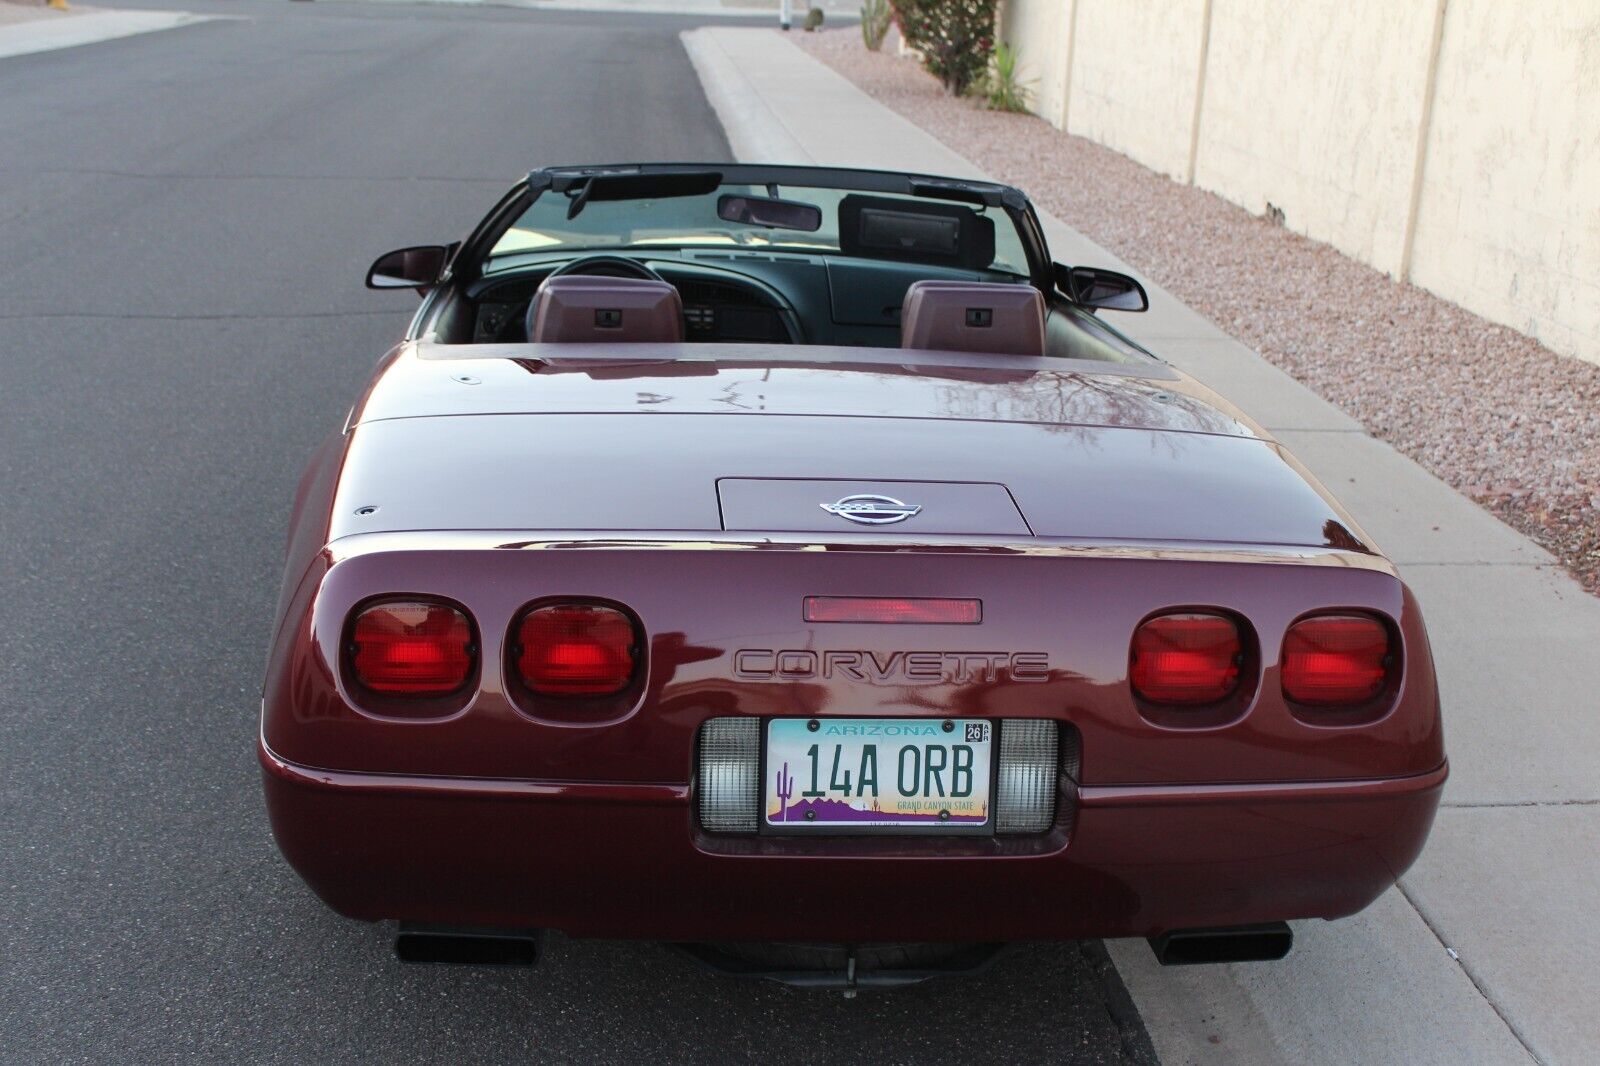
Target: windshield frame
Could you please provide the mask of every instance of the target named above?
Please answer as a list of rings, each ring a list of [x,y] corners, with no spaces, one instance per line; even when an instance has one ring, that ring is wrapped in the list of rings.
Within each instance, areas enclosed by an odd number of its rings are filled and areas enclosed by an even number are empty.
[[[484,276],[492,249],[538,198],[550,192],[564,193],[595,178],[659,175],[718,175],[718,186],[776,186],[793,189],[821,188],[859,192],[876,192],[988,207],[1002,211],[1014,228],[1026,258],[1030,281],[1045,293],[1052,289],[1052,266],[1037,215],[1024,194],[1012,187],[985,181],[860,169],[777,165],[670,163],[548,167],[533,171],[502,199],[463,243],[442,280],[468,283]],[[598,254],[607,250],[597,246],[555,246],[542,251],[557,254]],[[763,250],[803,252],[823,256],[841,256],[842,252],[813,246],[788,248],[775,244]],[[670,251],[679,246],[667,242],[645,246],[622,246],[620,252]]]

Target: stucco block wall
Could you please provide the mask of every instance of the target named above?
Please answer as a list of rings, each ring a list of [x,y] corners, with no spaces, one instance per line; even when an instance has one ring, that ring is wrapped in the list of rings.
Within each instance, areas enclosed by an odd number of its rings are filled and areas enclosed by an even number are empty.
[[[1027,86],[1033,111],[1060,127],[1064,110],[1070,36],[1068,30],[1073,0],[1061,0],[1057,3],[1020,5],[1002,12],[1002,37],[1012,43],[1027,42],[1025,47],[1019,47],[1019,79]]]
[[[1213,0],[1208,62],[1193,182],[1259,214],[1270,203],[1283,210],[1287,226],[1395,275],[1401,266],[1433,28],[1434,3],[1411,0]]]
[[[1199,70],[1205,0],[1080,0],[1077,10],[1066,117],[1066,130],[1114,148],[1156,171],[1187,181],[1190,135]]]
[[[1600,362],[1600,4],[1510,4],[1497,0],[1451,0],[1441,39],[1433,117],[1427,141],[1410,279],[1480,314],[1526,332],[1552,348]]]
[[[1600,0],[1295,0],[1002,0],[1001,34],[1018,49],[1041,116],[1181,181],[1190,181],[1259,214],[1274,205],[1290,228],[1536,338],[1557,351],[1600,363]]]

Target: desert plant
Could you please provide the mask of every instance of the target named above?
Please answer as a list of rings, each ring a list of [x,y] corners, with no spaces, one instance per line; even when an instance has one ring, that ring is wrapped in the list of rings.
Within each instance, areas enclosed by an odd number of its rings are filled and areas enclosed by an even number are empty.
[[[788,773],[789,767],[786,761],[775,777],[776,795],[780,801],[781,820],[787,821],[788,800],[793,794],[793,775]]]
[[[1012,112],[1028,111],[1030,92],[1026,84],[1018,79],[1018,56],[1016,51],[1009,43],[1001,42],[995,48],[983,88],[983,95],[987,104],[991,109]]]
[[[993,46],[996,0],[894,0],[896,22],[907,44],[921,55],[924,67],[940,79],[947,92],[960,95],[985,76]]]
[[[879,51],[893,21],[894,13],[888,0],[866,0],[860,10],[860,27],[865,46],[871,51]]]
[[[806,32],[814,32],[822,27],[824,22],[824,11],[819,7],[813,6],[807,11],[803,27]]]

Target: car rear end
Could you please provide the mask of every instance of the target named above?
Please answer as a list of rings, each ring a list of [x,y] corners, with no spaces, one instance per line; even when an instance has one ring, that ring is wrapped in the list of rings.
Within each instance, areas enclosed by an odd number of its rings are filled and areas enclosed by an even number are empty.
[[[359,919],[693,942],[977,942],[1239,931],[1246,938],[1287,919],[1351,915],[1393,884],[1422,848],[1446,774],[1432,662],[1418,605],[1390,565],[1270,441],[1243,434],[968,420],[908,426],[895,419],[834,416],[755,418],[685,412],[679,422],[629,414],[508,414],[358,420],[308,474],[265,691],[260,753],[274,832],[287,859],[332,908]],[[664,457],[618,473],[609,454],[650,455],[650,438]],[[684,397],[686,383],[626,381],[626,388]],[[833,475],[892,468],[903,480],[847,480]]]
[[[1429,650],[1414,601],[1387,569],[1270,554],[985,550],[983,545],[897,549],[724,541],[497,541],[491,535],[393,534],[341,546],[320,579],[303,587],[296,638],[281,643],[272,667],[262,752],[274,829],[287,857],[330,905],[351,917],[560,929],[572,934],[670,939],[943,940],[1107,936],[1350,914],[1375,899],[1417,855],[1438,799],[1443,763]],[[1385,636],[1374,690],[1371,649],[1333,650],[1291,679],[1285,667],[1306,627],[1325,617],[1369,620]],[[847,822],[805,812],[801,799],[859,800],[864,745],[877,744],[877,796],[933,818]],[[367,618],[388,612],[413,623],[412,645],[382,665]],[[818,595],[862,610],[807,622]],[[971,766],[971,781],[929,781],[932,764]],[[981,603],[981,620],[941,620],[931,612]],[[414,661],[444,664],[414,685]],[[937,820],[951,807],[973,820]],[[421,610],[449,621],[417,625]]]

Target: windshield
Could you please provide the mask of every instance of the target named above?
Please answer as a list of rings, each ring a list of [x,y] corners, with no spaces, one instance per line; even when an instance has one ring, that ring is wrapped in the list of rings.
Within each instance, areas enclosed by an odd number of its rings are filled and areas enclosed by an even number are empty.
[[[806,252],[840,252],[840,203],[853,191],[833,188],[760,186],[727,184],[706,195],[649,199],[597,200],[586,203],[576,217],[568,220],[569,196],[549,191],[538,197],[494,245],[489,260],[514,254],[572,249],[617,249],[684,246],[728,246],[783,249]],[[718,215],[718,198],[729,194],[759,197],[776,196],[812,205],[822,210],[822,227],[814,232],[764,227],[758,224],[726,221]],[[1023,241],[1003,209],[963,208],[988,217],[994,222],[994,259],[987,269],[1025,276],[1029,271]],[[910,211],[948,203],[928,198],[874,193],[874,199],[904,201]]]

